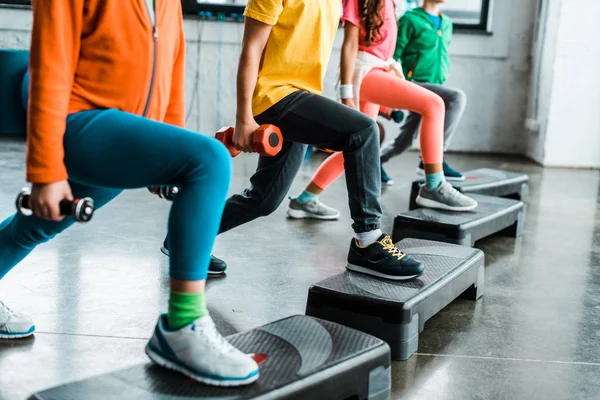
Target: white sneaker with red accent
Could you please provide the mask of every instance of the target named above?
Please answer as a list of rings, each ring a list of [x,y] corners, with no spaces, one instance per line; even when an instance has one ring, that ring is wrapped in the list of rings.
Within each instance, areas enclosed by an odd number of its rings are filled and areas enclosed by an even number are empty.
[[[167,329],[168,324],[166,314],[160,317],[155,329],[153,336],[147,345],[145,351],[152,361],[163,367],[177,371],[193,379],[206,384],[217,386],[240,386],[249,384],[257,380],[259,376],[259,369],[257,363],[248,355],[235,348],[218,332],[212,319],[207,315],[196,320],[180,329],[172,331]]]

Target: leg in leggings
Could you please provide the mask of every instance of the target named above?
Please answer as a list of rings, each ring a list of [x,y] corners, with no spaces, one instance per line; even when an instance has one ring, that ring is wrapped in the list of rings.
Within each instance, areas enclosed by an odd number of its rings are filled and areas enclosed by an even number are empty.
[[[0,281],[6,273],[21,261],[38,245],[46,242],[72,225],[75,221],[69,216],[58,222],[45,220],[36,216],[26,217],[20,214],[15,214],[0,224],[0,269]],[[90,197],[94,200],[95,210],[99,209],[121,193],[121,189],[112,189],[88,186],[80,184],[71,180],[69,183],[71,187],[72,193],[75,198]]]
[[[458,89],[440,85],[425,83],[415,83],[425,88],[440,96],[444,102],[445,108],[444,133],[444,151],[446,151],[464,113],[466,106],[467,98],[464,92]],[[421,122],[421,117],[418,113],[410,112],[405,122],[400,128],[400,133],[394,140],[382,148],[381,155],[382,162],[386,162],[393,157],[402,154],[411,146],[413,141],[418,135]]]
[[[425,177],[425,185],[421,187],[416,202],[421,206],[456,211],[468,211],[473,209],[477,206],[477,202],[458,192],[446,182],[443,170],[443,135],[445,108],[443,100],[433,92],[383,71],[376,70],[371,72],[364,78],[361,88],[361,100],[368,102],[382,105],[396,109],[406,109],[420,114],[422,118],[420,138],[421,152],[424,165]],[[390,91],[382,91],[381,88],[386,88]]]
[[[156,122],[116,110],[84,111],[70,116],[67,121],[67,130],[64,138],[65,162],[75,194],[79,196],[93,196],[100,206],[111,200],[121,189],[146,187],[177,183],[182,190],[173,203],[169,219],[169,228],[172,238],[171,276],[177,279],[202,280],[206,278],[209,256],[218,228],[230,177],[230,160],[224,147],[215,140],[177,127]],[[3,245],[0,255],[0,274],[4,274],[31,251],[35,246],[48,240],[68,227],[73,221],[69,217],[59,223],[46,221],[35,217],[26,218],[17,214],[1,224],[0,241]]]
[[[443,157],[443,131],[445,112],[443,100],[434,93],[415,84],[404,80],[384,71],[378,70],[372,70],[364,79],[361,86],[361,100],[396,109],[405,109],[420,114],[422,118],[421,131],[421,151],[427,175],[435,175],[436,181],[431,183],[437,188],[443,179],[442,167]],[[380,90],[384,86],[387,90]]]
[[[174,126],[156,122],[117,110],[116,109],[85,111],[69,116],[64,140],[65,162],[75,196],[93,196],[102,206],[124,189],[176,184],[181,188],[172,204],[168,223],[171,240],[169,312],[160,318],[146,351],[152,360],[168,368],[181,369],[181,365],[197,379],[211,384],[225,379],[234,384],[246,384],[258,379],[258,367],[255,361],[228,345],[218,333],[207,314],[204,293],[210,254],[219,227],[231,176],[231,159],[225,147],[216,140]],[[64,222],[55,223],[16,215],[0,224],[0,275],[3,275],[35,247],[67,228],[73,222],[67,218]]]
[[[379,229],[381,212],[380,197],[381,187],[379,167],[375,169],[368,167],[379,163],[379,139],[377,125],[373,120],[358,112],[325,97],[299,91],[288,96],[256,118],[258,124],[271,123],[280,127],[285,141],[283,151],[274,157],[260,157],[256,173],[251,179],[251,186],[242,193],[231,197],[227,202],[220,231],[224,232],[237,226],[269,213],[276,209],[285,197],[302,162],[306,146],[300,144],[308,144],[343,152],[351,215],[354,221],[353,228],[356,233],[367,232]]]
[[[283,200],[303,162],[306,151],[306,145],[284,141],[282,149],[275,157],[259,157],[257,169],[250,179],[250,186],[241,193],[231,196],[227,201],[223,214],[223,218],[220,226],[219,234],[262,216],[267,216],[276,210]],[[164,244],[167,249],[171,248],[172,239],[170,233],[165,238]]]
[[[444,119],[444,105],[442,99],[435,94],[414,84],[397,77],[392,74],[379,70],[372,70],[364,79],[361,85],[361,111],[376,120],[379,110],[379,105],[396,109],[406,109],[417,112],[422,115],[423,121],[421,136],[421,150],[426,168],[438,178],[431,184],[436,188],[441,183],[438,179],[443,179],[442,167],[443,155],[442,131]],[[339,177],[343,171],[339,169],[342,164],[341,155],[337,155],[336,159],[329,158],[323,168],[318,170],[305,192],[317,195]],[[308,197],[303,192],[299,197]],[[389,90],[381,90],[382,86]]]

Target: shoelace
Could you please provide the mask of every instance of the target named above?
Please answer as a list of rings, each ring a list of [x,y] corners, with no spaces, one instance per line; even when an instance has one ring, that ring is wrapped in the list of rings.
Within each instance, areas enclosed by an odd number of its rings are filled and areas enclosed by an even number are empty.
[[[201,330],[205,336],[209,337],[215,346],[219,348],[224,350],[228,353],[232,352],[236,350],[218,331],[214,323],[208,325],[201,328],[203,329],[195,329],[198,327],[194,324],[191,329],[199,334]]]
[[[309,202],[304,204],[304,205],[308,207],[309,210],[313,210],[311,211],[317,213],[322,213],[328,210],[328,206],[321,202],[317,199],[316,199]],[[290,200],[294,200],[294,198],[290,197],[287,198]]]
[[[311,202],[312,203],[314,203],[311,206],[316,212],[321,213],[328,211],[329,207],[324,204],[317,199],[316,199]]]
[[[382,245],[391,255],[397,257],[399,261],[400,260],[406,256],[406,254],[400,251],[393,243],[390,237],[391,236],[387,236],[382,240],[380,242]]]
[[[461,193],[453,187],[453,186],[446,182],[440,190],[440,193],[444,194],[448,194],[449,196],[453,198],[457,198]]]
[[[0,303],[0,314],[5,314],[9,316],[18,316],[19,314],[13,310],[4,303],[1,300]]]

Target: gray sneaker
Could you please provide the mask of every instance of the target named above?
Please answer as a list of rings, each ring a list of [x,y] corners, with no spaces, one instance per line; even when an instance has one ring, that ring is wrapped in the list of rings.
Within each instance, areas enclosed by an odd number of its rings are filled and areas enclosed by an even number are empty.
[[[299,219],[309,219],[330,220],[334,220],[338,219],[340,215],[339,211],[324,204],[317,199],[311,201],[304,204],[299,203],[296,198],[290,198],[290,203],[288,207],[287,214],[290,218]]]
[[[436,190],[428,190],[425,185],[421,186],[416,202],[420,206],[426,208],[431,208],[455,211],[469,211],[474,209],[478,206],[476,201],[466,196],[458,191],[447,182],[443,182]]]

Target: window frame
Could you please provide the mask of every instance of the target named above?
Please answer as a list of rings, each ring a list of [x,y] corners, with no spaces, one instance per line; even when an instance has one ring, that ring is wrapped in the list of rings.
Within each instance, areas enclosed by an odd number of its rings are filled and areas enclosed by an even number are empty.
[[[184,15],[191,15],[200,16],[204,18],[216,18],[220,15],[223,17],[233,17],[233,20],[241,20],[244,10],[244,6],[204,3],[200,3],[196,0],[181,0]],[[456,32],[468,33],[491,34],[491,11],[493,8],[493,0],[481,0],[482,4],[481,9],[482,11],[480,21],[476,24],[465,24],[455,23],[454,25]],[[31,0],[0,0],[0,7],[4,6],[27,7],[31,7]]]
[[[491,20],[491,12],[493,9],[493,0],[481,0],[481,16],[479,22],[476,24],[468,24],[454,23],[455,31],[462,32],[468,32],[484,34],[492,34]],[[452,18],[450,13],[450,17]]]

